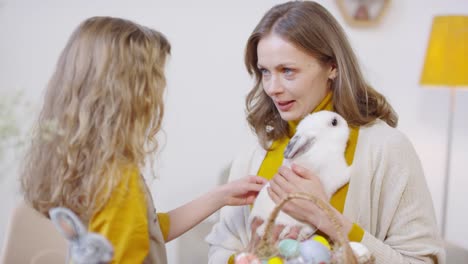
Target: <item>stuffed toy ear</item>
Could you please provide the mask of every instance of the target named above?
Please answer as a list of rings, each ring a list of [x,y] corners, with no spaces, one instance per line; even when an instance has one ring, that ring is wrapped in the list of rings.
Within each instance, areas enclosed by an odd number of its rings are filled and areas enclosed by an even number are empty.
[[[49,210],[49,214],[52,221],[55,226],[62,234],[65,238],[71,241],[75,241],[81,236],[86,235],[86,230],[84,226],[76,215],[70,210],[66,208],[61,207],[57,207]]]
[[[113,255],[113,246],[106,238],[99,234],[95,233],[89,233],[78,217],[69,209],[61,207],[57,207],[49,210],[49,214],[52,221],[55,226],[60,232],[70,243],[70,257],[75,264],[99,264],[111,262]]]

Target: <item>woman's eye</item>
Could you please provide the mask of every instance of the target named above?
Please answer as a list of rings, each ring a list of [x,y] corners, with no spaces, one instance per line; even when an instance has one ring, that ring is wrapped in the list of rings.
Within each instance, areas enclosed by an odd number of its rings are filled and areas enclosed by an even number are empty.
[[[288,76],[288,77],[292,76],[294,72],[293,69],[287,68],[283,68],[282,70],[284,75]]]
[[[263,75],[268,75],[269,73],[269,71],[263,68],[259,68],[260,73]]]

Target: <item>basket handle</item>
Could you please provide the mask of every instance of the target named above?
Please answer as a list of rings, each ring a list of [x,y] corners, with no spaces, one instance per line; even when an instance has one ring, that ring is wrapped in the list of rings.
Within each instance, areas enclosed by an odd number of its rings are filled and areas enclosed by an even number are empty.
[[[357,261],[349,245],[347,237],[344,236],[341,230],[342,226],[336,218],[331,205],[311,194],[300,192],[295,193],[291,193],[277,204],[268,218],[264,233],[255,249],[256,255],[262,258],[268,258],[277,255],[278,251],[273,244],[273,233],[272,231],[274,224],[276,218],[283,206],[288,202],[294,199],[302,199],[311,201],[324,212],[331,221],[337,233],[337,241],[334,241],[333,248],[341,247],[343,250],[342,255],[343,263],[338,260],[338,263],[357,264]]]

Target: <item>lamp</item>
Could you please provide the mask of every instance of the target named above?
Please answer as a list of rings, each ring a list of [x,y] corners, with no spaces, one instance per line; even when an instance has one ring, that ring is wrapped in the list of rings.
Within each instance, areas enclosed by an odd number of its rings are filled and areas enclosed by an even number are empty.
[[[455,107],[456,88],[468,87],[468,16],[436,16],[433,20],[432,29],[426,54],[425,62],[420,81],[421,85],[432,85],[444,87],[450,89],[450,97],[448,127],[445,168],[445,175],[443,188],[442,223],[441,234],[445,238],[446,232],[447,208],[449,182],[450,178],[450,166],[453,123],[453,118]]]

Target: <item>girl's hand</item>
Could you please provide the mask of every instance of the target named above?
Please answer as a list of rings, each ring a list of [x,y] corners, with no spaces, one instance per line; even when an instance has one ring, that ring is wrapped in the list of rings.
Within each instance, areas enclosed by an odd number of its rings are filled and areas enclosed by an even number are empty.
[[[219,186],[188,203],[185,204],[169,212],[169,216],[171,220],[171,227],[166,242],[178,237],[196,225],[221,208],[226,205],[242,205],[251,204],[254,200],[258,193],[266,182],[263,178],[256,176],[250,176]]]
[[[249,176],[230,182],[219,187],[219,193],[224,205],[231,205],[231,206],[252,204],[259,192],[266,183],[268,181],[263,178],[258,176]]]
[[[311,194],[324,201],[328,200],[323,187],[318,177],[312,172],[300,166],[292,164],[292,169],[282,166],[276,175],[270,182],[269,194],[275,203],[279,203],[283,199],[290,193],[301,192]],[[295,199],[285,204],[282,210],[296,219],[316,227],[333,239],[337,239],[337,233],[334,225],[329,219],[324,212],[311,201],[300,199]],[[333,209],[334,214],[339,221],[342,227],[341,232],[346,236],[351,229],[352,223],[341,214],[337,210]]]

